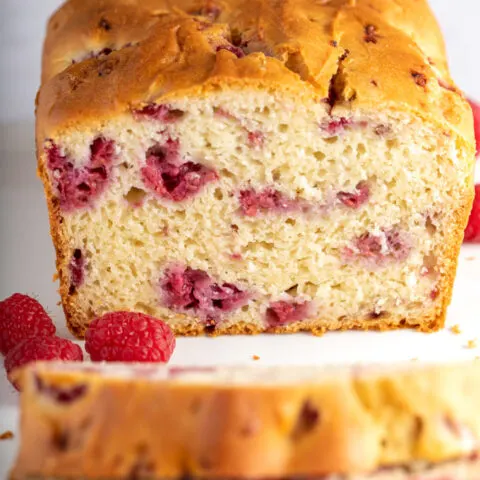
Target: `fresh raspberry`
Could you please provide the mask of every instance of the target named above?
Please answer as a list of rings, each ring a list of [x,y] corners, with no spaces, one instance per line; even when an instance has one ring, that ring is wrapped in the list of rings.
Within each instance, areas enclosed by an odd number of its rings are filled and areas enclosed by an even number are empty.
[[[175,338],[169,326],[162,321],[142,313],[120,312],[112,312],[92,321],[87,331],[85,348],[93,361],[130,362],[167,362],[173,353],[175,345]]]
[[[72,64],[77,64],[89,59],[98,58],[112,54],[115,50],[107,47],[100,50],[91,51],[81,56],[74,59],[72,59]]]
[[[17,293],[1,302],[0,303],[0,351],[4,356],[14,347],[26,338],[40,336],[51,336],[55,335],[56,329],[51,319],[39,302],[31,297]]]
[[[476,151],[477,157],[480,153],[480,105],[472,100],[468,99],[469,103],[472,109],[474,121],[474,125],[476,144]]]
[[[77,345],[69,340],[53,336],[38,336],[25,339],[10,351],[5,358],[4,366],[9,377],[13,370],[31,362],[60,360],[67,361],[83,361],[83,356],[82,349]],[[18,386],[11,379],[12,383],[18,390]]]
[[[480,243],[480,184],[475,186],[475,196],[472,209],[464,235],[464,242],[476,243]]]

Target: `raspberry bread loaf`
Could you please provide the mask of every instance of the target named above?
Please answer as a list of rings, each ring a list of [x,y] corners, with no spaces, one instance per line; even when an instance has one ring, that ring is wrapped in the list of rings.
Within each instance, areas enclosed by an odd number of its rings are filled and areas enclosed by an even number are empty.
[[[38,96],[37,137],[39,167],[48,202],[63,304],[71,330],[82,337],[91,318],[113,310],[136,310],[167,320],[177,334],[281,332],[410,327],[427,331],[441,328],[450,298],[458,252],[472,199],[472,172],[475,152],[471,108],[449,78],[441,35],[425,0],[70,0],[50,19],[43,63],[43,83]]]
[[[280,479],[295,478],[349,479],[476,480],[480,479],[480,417],[477,412],[480,401],[480,363],[450,366],[402,365],[391,367],[321,368],[311,367],[235,368],[184,368],[180,367],[70,364],[37,364],[23,373],[21,447],[12,478],[129,478],[141,479],[192,478]]]

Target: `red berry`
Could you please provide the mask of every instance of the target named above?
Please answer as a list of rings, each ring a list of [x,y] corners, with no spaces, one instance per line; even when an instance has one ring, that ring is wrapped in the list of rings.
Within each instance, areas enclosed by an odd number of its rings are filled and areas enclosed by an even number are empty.
[[[480,184],[475,186],[475,196],[467,227],[466,228],[464,236],[464,242],[469,242],[476,243],[480,242]]]
[[[469,102],[473,112],[474,124],[475,135],[476,143],[476,151],[477,157],[480,153],[480,105],[473,101],[469,99]]]
[[[162,321],[141,313],[119,312],[112,312],[92,321],[87,331],[85,347],[93,361],[130,362],[167,362],[173,353],[175,345],[175,338],[169,326]]]
[[[77,345],[69,340],[53,336],[39,336],[25,339],[15,347],[7,354],[4,364],[8,377],[14,369],[36,361],[51,361],[55,360],[74,361],[83,361],[83,350]],[[18,389],[18,386],[11,380],[13,385]]]
[[[38,336],[54,336],[56,330],[52,320],[37,300],[22,294],[16,293],[0,303],[0,351],[4,356],[14,347],[26,338]]]

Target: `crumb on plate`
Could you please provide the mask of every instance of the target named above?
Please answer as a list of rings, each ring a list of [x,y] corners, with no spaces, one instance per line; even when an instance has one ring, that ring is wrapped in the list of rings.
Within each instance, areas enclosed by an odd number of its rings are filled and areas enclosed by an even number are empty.
[[[252,358],[255,362],[256,361],[260,360],[260,357],[257,355],[253,355]]]
[[[460,334],[461,334],[460,326],[457,324],[455,325],[453,325],[450,329],[451,332],[457,335]]]
[[[0,434],[0,440],[8,440],[13,438],[14,436],[13,432],[11,431],[6,431]]]
[[[472,339],[467,342],[467,348],[469,349],[473,349],[477,347],[477,339]]]

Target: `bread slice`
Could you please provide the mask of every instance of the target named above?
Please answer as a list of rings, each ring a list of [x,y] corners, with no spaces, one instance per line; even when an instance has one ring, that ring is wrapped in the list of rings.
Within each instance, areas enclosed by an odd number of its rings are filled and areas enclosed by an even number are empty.
[[[51,18],[45,47],[43,81],[38,97],[37,134],[39,170],[47,195],[63,305],[71,330],[81,338],[91,318],[113,310],[140,311],[166,320],[178,334],[282,332],[415,327],[428,332],[442,327],[456,270],[457,257],[473,195],[474,142],[471,109],[449,77],[441,35],[425,0],[175,0],[70,0]]]
[[[62,363],[37,364],[22,372],[21,423],[21,446],[12,477],[19,480],[30,477],[104,479],[118,478],[153,479],[181,478],[266,479],[310,478],[314,479],[397,479],[422,480],[444,478],[455,480],[478,480],[480,476],[480,417],[477,412],[480,399],[480,363],[449,365],[414,364],[410,362],[394,366],[322,367],[169,367],[145,364],[141,365]]]

